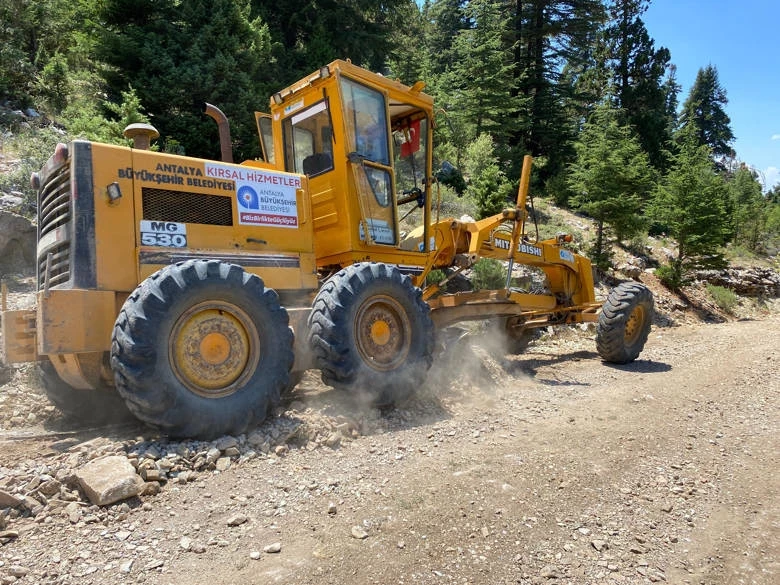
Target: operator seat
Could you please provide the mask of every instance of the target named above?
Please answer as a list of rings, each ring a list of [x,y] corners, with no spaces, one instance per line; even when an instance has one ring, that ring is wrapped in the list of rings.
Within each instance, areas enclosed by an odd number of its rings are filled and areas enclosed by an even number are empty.
[[[333,163],[331,155],[327,153],[315,153],[304,158],[302,162],[303,173],[308,176],[314,176],[333,169]]]

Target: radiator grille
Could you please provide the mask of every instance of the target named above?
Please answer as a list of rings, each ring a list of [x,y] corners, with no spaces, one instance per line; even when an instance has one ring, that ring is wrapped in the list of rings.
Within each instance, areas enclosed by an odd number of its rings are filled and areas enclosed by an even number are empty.
[[[72,212],[70,169],[70,161],[67,161],[50,176],[40,190],[38,205],[39,241],[59,227],[66,226],[71,222]],[[53,286],[67,282],[70,277],[70,240],[60,240],[56,246],[47,250],[43,250],[38,258],[38,287],[44,288],[47,270],[47,257],[51,254],[51,260],[48,268],[49,286]],[[66,229],[63,233],[69,233]]]
[[[233,226],[232,203],[232,197],[150,188],[142,188],[143,219],[157,221],[227,226]]]

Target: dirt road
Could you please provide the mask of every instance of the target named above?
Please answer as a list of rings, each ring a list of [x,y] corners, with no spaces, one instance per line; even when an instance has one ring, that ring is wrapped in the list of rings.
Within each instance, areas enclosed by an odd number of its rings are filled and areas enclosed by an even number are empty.
[[[533,346],[525,355],[492,360],[485,349],[465,343],[440,360],[431,389],[405,409],[381,414],[361,409],[305,378],[284,418],[332,422],[310,432],[308,441],[299,433],[264,456],[242,458],[225,470],[202,472],[182,482],[169,481],[159,493],[105,510],[89,508],[72,520],[58,512],[14,520],[8,527],[19,532],[0,549],[2,583],[185,583],[196,585],[275,583],[349,584],[466,583],[617,583],[772,584],[780,582],[780,506],[778,396],[780,392],[780,319],[777,314],[762,320],[655,329],[639,362],[618,367],[601,364],[585,334],[560,335]],[[62,435],[19,439],[31,429],[15,428],[0,444],[0,472],[10,478],[23,453],[37,474],[59,459]],[[145,429],[124,428],[109,437],[113,445],[126,445]],[[328,436],[328,428],[352,428],[351,439]],[[95,436],[76,433],[71,444]]]

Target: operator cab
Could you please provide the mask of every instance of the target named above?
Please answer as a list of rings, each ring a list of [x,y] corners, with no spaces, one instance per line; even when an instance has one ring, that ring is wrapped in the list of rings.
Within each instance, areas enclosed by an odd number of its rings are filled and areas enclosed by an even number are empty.
[[[432,116],[432,98],[422,93],[422,82],[410,87],[338,60],[311,76],[273,96],[270,116],[257,116],[266,161],[286,171],[308,175],[319,265],[345,265],[361,260],[373,260],[421,266],[425,264],[428,243],[425,237],[414,250],[401,250],[400,222],[405,220],[428,226],[430,217],[431,159],[430,120]]]

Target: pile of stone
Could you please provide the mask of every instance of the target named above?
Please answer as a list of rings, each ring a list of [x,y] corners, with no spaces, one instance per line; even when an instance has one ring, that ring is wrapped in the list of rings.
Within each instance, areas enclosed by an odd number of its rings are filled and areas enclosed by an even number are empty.
[[[292,446],[309,450],[322,447],[336,449],[343,443],[359,436],[360,423],[346,417],[330,417],[289,411],[281,416],[269,420],[261,427],[246,435],[222,437],[213,441],[171,441],[166,438],[148,439],[142,437],[131,441],[119,441],[102,437],[83,442],[67,439],[53,445],[54,450],[63,450],[62,454],[40,461],[26,461],[13,468],[0,468],[0,544],[18,536],[15,531],[6,529],[13,521],[26,519],[47,524],[65,516],[73,524],[81,522],[102,522],[122,512],[122,506],[110,506],[122,501],[156,495],[168,484],[183,484],[202,478],[204,474],[221,473],[252,460],[284,456]]]
[[[780,272],[768,267],[755,267],[739,268],[735,267],[718,270],[703,270],[696,273],[696,279],[714,285],[725,287],[742,296],[773,298],[780,297]]]

